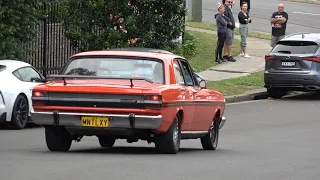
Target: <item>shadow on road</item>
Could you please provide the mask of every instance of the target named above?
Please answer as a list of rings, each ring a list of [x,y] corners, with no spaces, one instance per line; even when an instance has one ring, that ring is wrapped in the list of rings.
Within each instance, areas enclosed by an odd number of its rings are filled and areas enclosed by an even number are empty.
[[[161,154],[156,151],[155,147],[124,147],[126,146],[121,147],[117,146],[119,147],[107,148],[95,148],[87,149],[75,150],[71,150],[67,153],[78,154],[78,153],[81,154],[85,153],[92,154],[122,154],[135,155],[144,154],[142,155],[151,154]],[[179,154],[182,153],[191,152],[195,152],[204,151],[203,149],[187,148],[180,148]]]
[[[293,95],[287,96],[282,98],[281,100],[291,100],[289,101],[296,100],[300,100],[315,101],[320,100],[320,92],[309,92],[305,93],[302,93],[297,95]]]
[[[1,123],[0,126],[0,131],[6,130],[10,131],[8,130],[12,130],[12,131],[16,129],[11,128],[9,123]],[[28,123],[24,129],[18,130],[16,131],[23,131],[25,129],[29,129],[40,128],[42,127],[33,123]]]

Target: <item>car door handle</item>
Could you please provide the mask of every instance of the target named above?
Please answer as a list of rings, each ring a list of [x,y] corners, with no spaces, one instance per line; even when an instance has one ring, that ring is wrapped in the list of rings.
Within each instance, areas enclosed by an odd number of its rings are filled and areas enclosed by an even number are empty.
[[[195,90],[192,90],[192,94],[193,92],[194,94],[199,92]]]

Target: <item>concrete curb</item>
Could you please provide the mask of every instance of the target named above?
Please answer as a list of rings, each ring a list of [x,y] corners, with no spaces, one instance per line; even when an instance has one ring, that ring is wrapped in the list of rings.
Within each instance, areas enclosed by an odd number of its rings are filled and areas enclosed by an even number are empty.
[[[230,96],[226,96],[225,99],[227,104],[230,103],[242,102],[246,101],[257,100],[264,99],[268,99],[267,89],[262,89],[261,90],[257,90],[254,92],[241,94],[241,95]]]
[[[320,0],[285,0],[283,1],[294,2],[305,3],[312,4],[316,4],[320,5]]]

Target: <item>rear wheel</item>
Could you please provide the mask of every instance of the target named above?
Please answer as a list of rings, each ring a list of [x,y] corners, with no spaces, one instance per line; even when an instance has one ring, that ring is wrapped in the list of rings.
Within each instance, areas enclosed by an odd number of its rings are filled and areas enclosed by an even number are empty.
[[[181,131],[180,126],[181,128],[180,122],[180,118],[177,114],[176,117],[174,119],[172,124],[166,133],[162,134],[157,134],[155,137],[155,145],[157,150],[161,153],[174,154],[178,153],[180,147],[181,135]]]
[[[206,136],[201,138],[201,143],[204,150],[214,150],[216,149],[218,145],[219,133],[219,118],[220,117],[216,116],[213,121],[211,126]]]
[[[45,127],[45,133],[47,146],[50,151],[67,151],[70,149],[72,142],[72,138],[70,134],[62,127]]]
[[[11,124],[12,128],[17,129],[21,129],[25,128],[26,125],[28,121],[29,107],[27,100],[23,95],[19,95],[16,99],[16,100],[13,107],[12,112]]]
[[[287,93],[287,91],[286,90],[276,89],[267,89],[268,96],[274,99],[279,99],[286,95]]]
[[[113,147],[115,143],[116,139],[115,137],[109,136],[99,136],[98,139],[99,139],[99,143],[101,147]]]

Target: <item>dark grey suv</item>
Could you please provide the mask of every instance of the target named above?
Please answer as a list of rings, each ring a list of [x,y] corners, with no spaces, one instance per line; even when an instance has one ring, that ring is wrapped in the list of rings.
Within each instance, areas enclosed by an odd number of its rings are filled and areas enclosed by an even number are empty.
[[[285,95],[290,91],[315,91],[320,90],[320,48],[319,50],[320,42],[320,33],[296,33],[287,36],[277,43],[274,47],[265,58],[265,63],[264,82],[268,92],[269,97],[276,98],[280,98]]]

